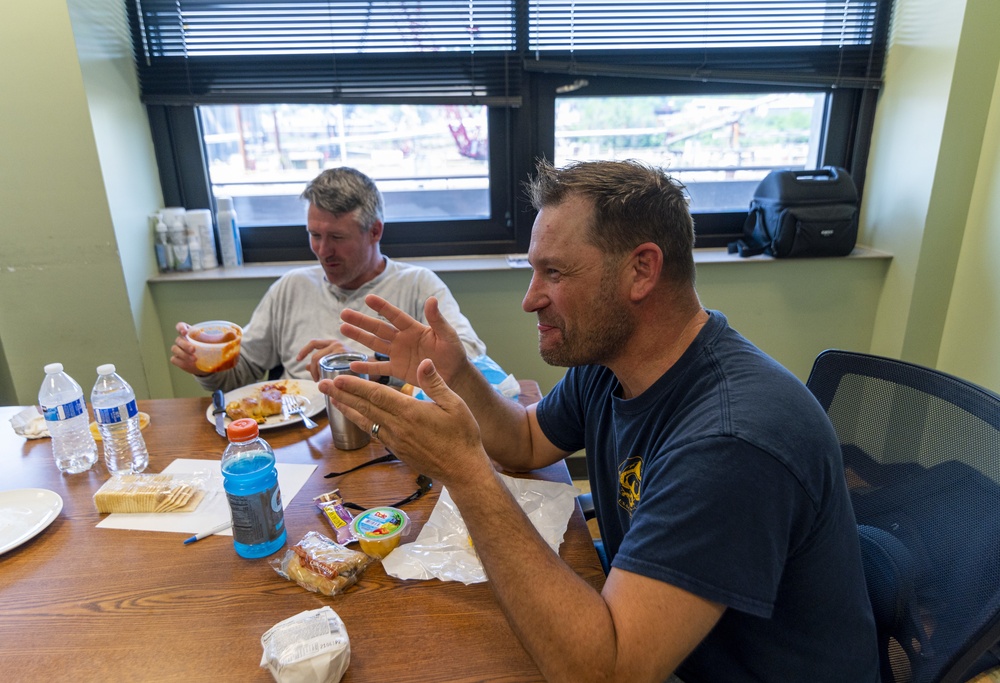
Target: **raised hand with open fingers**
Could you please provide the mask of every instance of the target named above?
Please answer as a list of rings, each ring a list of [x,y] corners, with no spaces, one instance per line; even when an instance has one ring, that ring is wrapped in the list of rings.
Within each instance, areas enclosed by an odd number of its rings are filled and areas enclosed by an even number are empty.
[[[345,416],[367,432],[375,424],[379,425],[378,437],[391,451],[417,471],[445,485],[467,483],[485,475],[493,468],[482,443],[478,424],[466,404],[447,384],[430,360],[420,362],[415,374],[421,387],[433,401],[420,401],[383,386],[347,375],[320,382],[319,387]]]
[[[379,317],[370,316],[347,308],[340,314],[344,324],[340,326],[342,334],[378,353],[389,357],[388,361],[371,361],[357,365],[356,370],[370,374],[394,376],[414,385],[418,384],[417,369],[421,361],[426,358],[433,360],[439,372],[449,381],[463,369],[470,366],[462,343],[455,330],[441,315],[436,298],[430,296],[425,303],[424,314],[428,324],[423,324],[377,295],[368,295],[365,302]]]

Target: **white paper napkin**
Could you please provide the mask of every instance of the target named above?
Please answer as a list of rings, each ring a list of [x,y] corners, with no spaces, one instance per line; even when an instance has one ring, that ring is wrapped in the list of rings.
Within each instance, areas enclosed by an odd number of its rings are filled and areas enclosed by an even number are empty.
[[[223,490],[223,483],[218,461],[191,459],[176,459],[162,471],[168,474],[198,474],[208,481],[206,496],[194,512],[156,513],[111,513],[95,526],[102,528],[171,532],[193,534],[217,527],[230,519],[228,503]],[[317,465],[278,463],[276,465],[283,506],[287,507],[315,469]],[[216,535],[232,535],[231,528]]]
[[[31,406],[21,411],[9,420],[15,433],[28,439],[47,438],[51,437],[44,419],[35,406]]]

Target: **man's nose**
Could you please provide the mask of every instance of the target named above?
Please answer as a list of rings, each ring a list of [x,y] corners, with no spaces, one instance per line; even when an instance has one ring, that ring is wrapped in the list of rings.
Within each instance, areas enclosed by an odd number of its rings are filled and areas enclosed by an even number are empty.
[[[526,292],[522,301],[522,309],[526,312],[530,313],[538,310],[544,306],[544,296],[541,291],[541,287],[535,274],[533,274]]]
[[[320,239],[316,244],[316,255],[322,258],[330,256],[335,253],[335,245],[332,241]]]

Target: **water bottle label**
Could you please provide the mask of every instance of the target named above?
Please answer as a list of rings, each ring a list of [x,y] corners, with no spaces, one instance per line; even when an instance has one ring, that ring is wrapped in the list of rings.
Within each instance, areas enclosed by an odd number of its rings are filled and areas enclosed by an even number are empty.
[[[280,536],[284,526],[283,511],[280,496],[280,489],[276,485],[259,492],[247,495],[235,495],[227,492],[227,497],[230,507],[233,526],[233,535],[236,542],[248,545],[257,545],[271,542]]]
[[[109,408],[95,409],[95,413],[96,421],[101,424],[113,424],[121,422],[136,416],[138,413],[136,401],[132,400],[125,404]]]
[[[85,403],[83,397],[79,399],[59,406],[49,407],[42,406],[45,421],[57,421],[70,419],[85,413],[86,409]]]

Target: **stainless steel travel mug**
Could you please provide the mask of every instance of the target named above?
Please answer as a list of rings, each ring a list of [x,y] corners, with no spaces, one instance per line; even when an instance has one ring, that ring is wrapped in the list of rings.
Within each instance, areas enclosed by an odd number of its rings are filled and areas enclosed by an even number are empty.
[[[370,440],[370,436],[368,432],[360,428],[343,415],[339,410],[332,406],[330,399],[326,397],[327,412],[334,444],[340,450],[354,450],[366,446]],[[355,373],[350,368],[350,363],[356,361],[367,361],[368,355],[360,353],[338,353],[325,356],[320,360],[319,366],[322,378],[331,379],[339,375],[348,374],[367,379],[367,375]]]

